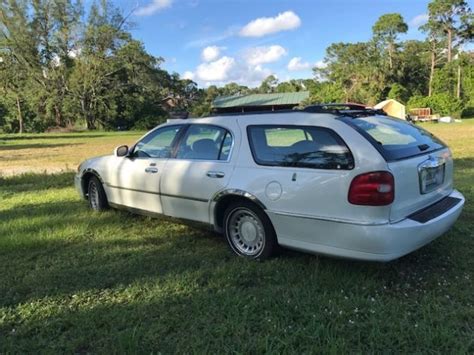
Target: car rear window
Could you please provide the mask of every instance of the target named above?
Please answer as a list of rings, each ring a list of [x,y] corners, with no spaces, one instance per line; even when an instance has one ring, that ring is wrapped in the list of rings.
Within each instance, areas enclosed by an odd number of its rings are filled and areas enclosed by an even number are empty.
[[[354,128],[368,139],[387,161],[392,161],[404,159],[438,150],[447,147],[443,142],[429,132],[409,122],[402,120],[385,116],[371,116],[367,117],[360,117],[354,118],[346,117],[340,118],[345,122]]]
[[[256,163],[260,165],[294,167],[312,168],[321,169],[352,169],[354,166],[353,156],[344,142],[336,133],[331,130],[326,128],[310,126],[276,125],[257,125],[253,126],[248,126],[247,130],[252,154]]]

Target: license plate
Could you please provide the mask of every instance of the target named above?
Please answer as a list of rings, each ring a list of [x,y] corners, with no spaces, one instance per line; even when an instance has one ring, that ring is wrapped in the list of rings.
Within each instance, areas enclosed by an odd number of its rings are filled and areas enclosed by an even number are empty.
[[[428,193],[434,190],[438,187],[443,184],[444,180],[445,172],[445,164],[434,167],[425,167],[419,170],[420,178],[420,189],[422,194]]]

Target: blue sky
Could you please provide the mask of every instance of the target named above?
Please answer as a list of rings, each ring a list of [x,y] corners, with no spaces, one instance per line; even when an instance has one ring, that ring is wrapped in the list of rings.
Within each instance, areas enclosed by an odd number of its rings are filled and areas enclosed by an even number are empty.
[[[144,42],[146,48],[151,54],[165,58],[164,68],[195,80],[202,86],[213,84],[222,85],[232,80],[252,87],[268,74],[276,74],[280,80],[311,77],[311,67],[322,64],[326,47],[335,42],[350,42],[365,41],[370,38],[372,25],[383,13],[400,12],[409,26],[409,32],[400,39],[420,39],[424,36],[416,29],[426,17],[428,1],[420,0],[293,0],[140,0],[139,4],[131,0],[117,0],[116,4],[125,14],[135,9],[131,19],[136,24],[132,32],[136,38]]]

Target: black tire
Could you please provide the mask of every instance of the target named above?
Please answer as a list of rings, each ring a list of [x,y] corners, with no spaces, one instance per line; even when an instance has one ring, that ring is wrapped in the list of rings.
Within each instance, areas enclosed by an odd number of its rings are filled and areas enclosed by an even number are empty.
[[[240,256],[251,259],[264,260],[268,258],[277,250],[278,246],[276,234],[270,220],[264,211],[251,202],[239,201],[230,205],[226,210],[224,216],[224,233],[229,246],[234,253]]]
[[[101,211],[105,210],[109,207],[106,195],[103,187],[101,181],[96,177],[94,176],[89,179],[88,184],[88,199],[89,205],[93,210],[97,211]]]

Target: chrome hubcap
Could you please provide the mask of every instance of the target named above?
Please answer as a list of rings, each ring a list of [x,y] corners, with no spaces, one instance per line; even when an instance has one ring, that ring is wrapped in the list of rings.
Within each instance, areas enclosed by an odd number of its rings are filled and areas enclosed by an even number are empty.
[[[232,243],[237,250],[242,254],[250,256],[256,255],[263,249],[265,242],[265,235],[264,228],[259,218],[250,210],[244,208],[240,208],[233,211],[229,217],[228,232]]]

